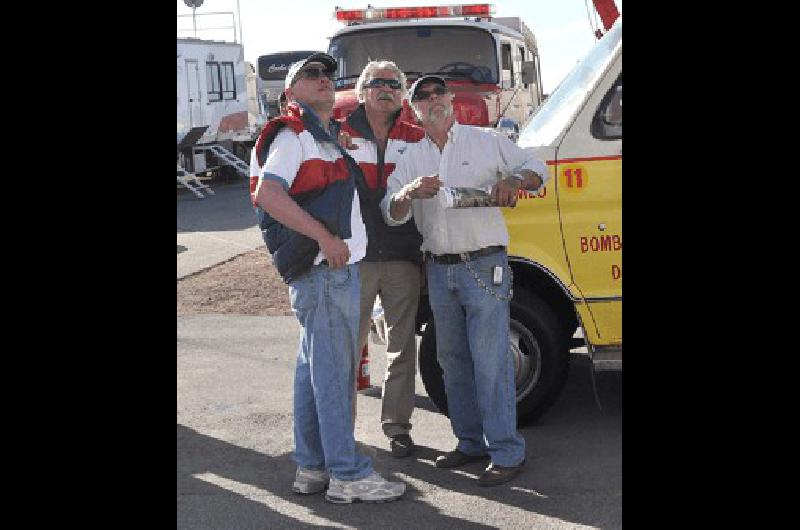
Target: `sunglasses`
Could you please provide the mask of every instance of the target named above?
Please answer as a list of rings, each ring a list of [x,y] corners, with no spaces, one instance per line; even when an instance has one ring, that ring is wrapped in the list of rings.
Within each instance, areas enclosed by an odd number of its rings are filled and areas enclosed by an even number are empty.
[[[334,72],[329,72],[322,68],[308,68],[300,71],[297,75],[295,81],[302,79],[316,80],[323,76],[327,77],[329,80],[333,80],[334,76]]]
[[[401,85],[400,81],[395,79],[378,78],[374,78],[363,85],[366,88],[376,88],[382,86],[387,86],[392,89],[400,89]]]
[[[449,92],[447,88],[443,86],[437,86],[431,91],[424,91],[416,90],[412,98],[412,101],[423,101],[428,99],[434,94],[441,96]]]

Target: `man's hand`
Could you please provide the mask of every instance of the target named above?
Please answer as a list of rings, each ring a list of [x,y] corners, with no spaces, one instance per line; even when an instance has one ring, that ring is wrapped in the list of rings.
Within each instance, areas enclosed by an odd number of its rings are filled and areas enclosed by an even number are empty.
[[[437,175],[433,175],[429,176],[418,177],[413,181],[405,186],[402,192],[403,199],[426,199],[435,197],[442,185],[442,184]]]
[[[360,148],[354,142],[353,144],[350,134],[344,131],[340,131],[338,137],[338,141],[340,145],[343,149],[354,150]]]
[[[493,202],[500,207],[515,207],[518,196],[518,192],[521,186],[521,182],[514,178],[504,178],[496,183],[492,188],[491,195]]]
[[[350,252],[346,243],[338,237],[329,234],[328,236],[318,241],[321,250],[330,268],[334,269],[342,267],[346,265],[350,256]]]

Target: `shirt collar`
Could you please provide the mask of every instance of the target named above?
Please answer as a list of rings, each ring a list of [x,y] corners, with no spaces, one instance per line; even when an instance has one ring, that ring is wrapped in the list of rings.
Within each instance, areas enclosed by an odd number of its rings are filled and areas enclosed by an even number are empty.
[[[373,132],[369,124],[364,103],[360,103],[356,109],[346,118],[347,123],[368,140],[375,142],[376,140]],[[402,107],[391,115],[391,125],[389,129],[389,135],[391,136],[393,129],[399,125],[399,117],[402,111]]]
[[[459,129],[464,126],[454,120],[454,121],[447,133],[448,137],[448,143],[456,144],[456,139],[458,135],[457,129]],[[431,136],[426,131],[425,133],[426,137],[431,143],[435,144],[435,143]]]

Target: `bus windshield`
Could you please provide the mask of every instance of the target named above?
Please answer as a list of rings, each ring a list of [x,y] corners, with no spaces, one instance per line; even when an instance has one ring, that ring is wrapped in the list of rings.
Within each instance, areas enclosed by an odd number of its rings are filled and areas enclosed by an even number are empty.
[[[521,133],[518,142],[521,147],[530,147],[551,146],[571,122],[589,94],[589,90],[595,85],[606,70],[621,46],[621,22],[619,22],[600,40],[584,59],[579,62],[567,75],[550,96],[534,115]]]
[[[423,74],[437,73],[445,77],[465,78],[482,83],[498,83],[498,73],[495,41],[490,33],[482,29],[456,26],[416,26],[408,27],[369,29],[347,33],[332,38],[328,51],[339,63],[337,86],[343,86],[347,81],[356,79],[370,60],[391,60],[412,79]]]

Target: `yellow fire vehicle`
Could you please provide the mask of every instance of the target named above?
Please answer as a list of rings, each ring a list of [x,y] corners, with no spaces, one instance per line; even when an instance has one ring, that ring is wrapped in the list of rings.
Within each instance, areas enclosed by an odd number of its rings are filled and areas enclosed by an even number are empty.
[[[551,94],[520,133],[518,144],[535,152],[548,166],[551,178],[538,196],[522,192],[515,208],[503,209],[510,235],[509,257],[514,276],[511,309],[510,344],[515,359],[518,421],[525,424],[543,414],[552,404],[564,385],[568,371],[570,349],[585,343],[595,370],[621,370],[622,270],[621,182],[622,177],[622,22],[620,17]],[[420,372],[428,394],[442,412],[448,411],[436,350],[432,319],[429,313],[421,319],[426,321],[419,352]]]

